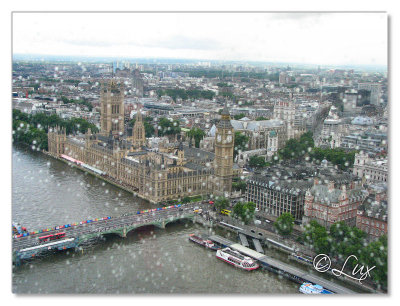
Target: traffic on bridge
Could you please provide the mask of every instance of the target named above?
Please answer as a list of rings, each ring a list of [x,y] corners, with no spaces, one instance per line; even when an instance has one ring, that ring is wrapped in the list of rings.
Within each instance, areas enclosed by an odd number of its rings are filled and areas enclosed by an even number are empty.
[[[167,223],[183,219],[192,219],[197,209],[201,208],[208,211],[212,202],[204,201],[187,204],[181,204],[139,211],[135,214],[127,214],[117,217],[108,217],[92,220],[87,220],[82,222],[53,227],[53,228],[44,230],[27,232],[25,228],[21,233],[20,229],[13,237],[12,247],[15,260],[25,259],[33,257],[38,253],[44,250],[58,249],[60,250],[77,247],[81,243],[86,240],[106,234],[116,234],[122,237],[126,237],[126,234],[130,231],[143,226],[152,225],[163,229]]]

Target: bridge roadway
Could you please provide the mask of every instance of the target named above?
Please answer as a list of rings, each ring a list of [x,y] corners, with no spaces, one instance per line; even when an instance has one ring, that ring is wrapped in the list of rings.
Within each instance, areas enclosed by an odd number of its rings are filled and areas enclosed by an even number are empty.
[[[57,230],[53,230],[18,238],[13,238],[12,247],[12,251],[19,251],[31,247],[41,245],[38,239],[39,237],[51,234],[62,232],[67,233],[64,239],[73,238],[77,238],[79,239],[85,236],[92,236],[110,233],[118,234],[122,236],[127,234],[120,231],[124,228],[131,227],[137,228],[142,226],[151,225],[152,222],[157,223],[152,225],[167,223],[180,219],[189,218],[193,216],[193,211],[194,207],[199,207],[205,209],[209,208],[210,204],[200,203],[196,202],[196,203],[185,204],[178,208],[171,208],[157,211],[138,214],[125,215],[104,220],[100,220],[93,222],[74,226]]]

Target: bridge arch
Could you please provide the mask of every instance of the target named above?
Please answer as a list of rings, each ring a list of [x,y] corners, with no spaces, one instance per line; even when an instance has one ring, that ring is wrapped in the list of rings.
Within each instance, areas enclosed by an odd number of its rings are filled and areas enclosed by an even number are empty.
[[[164,222],[164,229],[167,224],[168,224],[177,222],[181,220],[193,220],[194,216],[192,215],[187,215],[189,216],[178,217],[180,218],[166,219]]]

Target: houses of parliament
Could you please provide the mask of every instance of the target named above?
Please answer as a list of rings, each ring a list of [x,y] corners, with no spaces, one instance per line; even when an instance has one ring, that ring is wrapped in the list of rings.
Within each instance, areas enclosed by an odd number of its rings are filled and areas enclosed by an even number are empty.
[[[125,132],[124,115],[124,85],[113,78],[101,83],[100,104],[101,110],[100,133],[92,134],[90,130],[84,135],[73,136],[67,135],[65,129],[57,127],[48,131],[48,148],[49,154],[59,158],[63,154],[78,160],[105,173],[110,178],[139,196],[153,203],[184,198],[184,197],[201,195],[230,196],[232,187],[232,177],[239,174],[240,170],[233,162],[234,140],[234,130],[231,124],[229,110],[224,106],[215,136],[215,153],[209,152],[184,144],[180,138],[175,143],[161,144],[157,149],[150,149],[147,145],[144,126],[140,110],[138,110],[131,135]]]

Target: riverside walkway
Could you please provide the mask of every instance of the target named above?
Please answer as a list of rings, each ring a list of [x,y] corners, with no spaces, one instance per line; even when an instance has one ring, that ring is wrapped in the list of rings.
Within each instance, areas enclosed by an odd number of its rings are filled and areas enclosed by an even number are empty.
[[[288,264],[255,251],[239,244],[217,235],[209,236],[209,239],[223,246],[229,247],[239,252],[257,260],[258,260],[263,267],[270,271],[284,276],[296,282],[301,284],[305,282],[309,282],[323,286],[326,289],[335,293],[342,294],[355,294],[356,292],[337,284],[325,279],[312,274],[306,271],[293,267]]]

